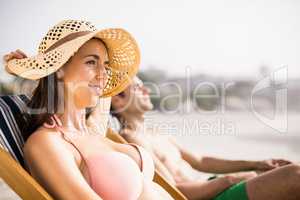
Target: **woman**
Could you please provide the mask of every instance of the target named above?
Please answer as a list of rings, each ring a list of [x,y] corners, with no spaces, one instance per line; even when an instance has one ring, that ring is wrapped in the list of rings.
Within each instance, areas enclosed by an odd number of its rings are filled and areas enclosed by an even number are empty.
[[[55,199],[72,200],[98,200],[103,199],[107,200],[164,199],[172,199],[169,194],[153,182],[154,169],[151,157],[140,146],[117,144],[103,137],[103,134],[90,134],[86,122],[86,109],[96,106],[99,97],[111,96],[123,90],[128,84],[131,78],[136,74],[139,62],[139,51],[135,40],[125,31],[121,29],[109,29],[98,31],[89,22],[73,20],[65,20],[53,27],[43,39],[39,47],[39,55],[28,59],[22,51],[13,52],[5,56],[7,62],[6,69],[9,73],[29,79],[40,80],[28,105],[33,116],[30,125],[24,133],[27,140],[24,147],[24,155],[27,166],[32,175]]]

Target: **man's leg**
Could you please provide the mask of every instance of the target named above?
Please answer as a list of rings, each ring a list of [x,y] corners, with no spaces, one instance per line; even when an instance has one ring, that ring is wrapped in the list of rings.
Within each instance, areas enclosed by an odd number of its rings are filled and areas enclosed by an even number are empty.
[[[300,200],[300,166],[298,165],[291,164],[265,173],[261,175],[247,181],[246,184],[246,190],[248,194],[249,200]]]

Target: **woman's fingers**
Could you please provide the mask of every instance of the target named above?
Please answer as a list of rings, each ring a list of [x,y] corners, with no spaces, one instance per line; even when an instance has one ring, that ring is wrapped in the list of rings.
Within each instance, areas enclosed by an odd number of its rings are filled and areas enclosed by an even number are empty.
[[[15,51],[23,56],[23,58],[24,58],[28,57],[27,56],[24,52],[18,49]]]
[[[7,63],[8,61],[12,59],[12,55],[10,54],[5,55],[3,58],[5,70],[9,73],[12,74],[14,73],[8,68]]]
[[[13,51],[15,52],[10,52],[10,53],[3,56],[3,60],[5,65],[5,68],[8,73],[12,73],[12,71],[8,69],[7,63],[11,60],[14,59],[20,59],[25,58],[27,57],[25,53],[18,49],[19,50]]]
[[[11,58],[12,55],[10,54],[8,54],[3,57],[4,62],[8,62]]]
[[[11,52],[11,53],[13,56],[12,57],[17,59],[21,59],[25,57],[20,53],[16,51],[15,52]]]
[[[3,57],[4,62],[7,62],[11,60],[11,58],[12,60],[14,55],[11,53],[6,55]]]
[[[18,50],[15,51],[8,54],[3,57],[3,59],[6,63],[7,62],[13,59],[20,59],[25,58],[27,57],[25,53],[18,49]]]

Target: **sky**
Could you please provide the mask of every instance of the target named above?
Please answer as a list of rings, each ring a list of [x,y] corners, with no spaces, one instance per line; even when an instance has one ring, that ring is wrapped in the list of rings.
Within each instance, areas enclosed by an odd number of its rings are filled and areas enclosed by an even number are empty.
[[[153,0],[149,1],[141,0],[87,0],[83,1],[59,0],[46,0],[42,1],[34,0],[11,0],[1,2],[0,13],[0,56],[15,49],[22,49],[29,55],[35,55],[40,41],[50,28],[63,19],[83,19],[93,22],[99,28],[121,27],[131,32],[138,42],[141,50],[141,70],[154,68],[165,70],[172,76],[184,75],[187,66],[192,74],[203,73],[215,76],[257,76],[260,66],[267,66],[274,70],[287,64],[290,78],[296,78],[300,77],[300,26],[300,1],[294,0],[214,0]],[[2,72],[1,80],[9,76]]]

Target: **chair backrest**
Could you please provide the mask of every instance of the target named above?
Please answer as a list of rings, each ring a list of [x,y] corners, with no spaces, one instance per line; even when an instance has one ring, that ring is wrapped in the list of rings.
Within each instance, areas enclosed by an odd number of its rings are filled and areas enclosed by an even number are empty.
[[[27,123],[26,115],[24,115],[26,111],[26,104],[29,100],[28,96],[22,95],[9,95],[7,96],[0,96],[0,145],[18,162],[24,167],[23,151],[24,139],[21,133],[22,126]]]
[[[21,133],[22,126],[28,122],[25,116],[26,108],[26,104],[29,100],[28,96],[22,95],[11,95],[9,96],[0,96],[0,164],[0,176],[22,199],[27,200],[37,199],[44,200],[53,200],[53,198],[36,182],[24,168],[23,150],[24,140]]]

